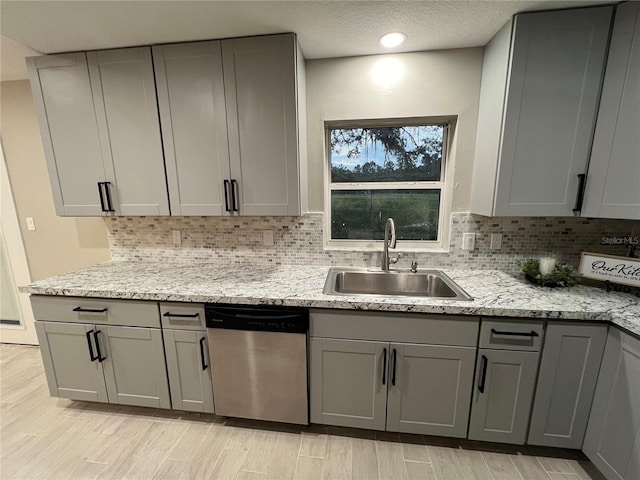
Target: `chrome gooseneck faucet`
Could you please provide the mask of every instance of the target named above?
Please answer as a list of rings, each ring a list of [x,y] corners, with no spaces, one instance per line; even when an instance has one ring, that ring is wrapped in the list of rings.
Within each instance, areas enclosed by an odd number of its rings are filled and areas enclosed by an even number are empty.
[[[388,217],[385,227],[383,249],[381,263],[381,267],[382,271],[389,271],[389,265],[397,263],[400,257],[400,253],[396,258],[389,258],[389,248],[396,248],[396,241],[395,224],[392,218]]]

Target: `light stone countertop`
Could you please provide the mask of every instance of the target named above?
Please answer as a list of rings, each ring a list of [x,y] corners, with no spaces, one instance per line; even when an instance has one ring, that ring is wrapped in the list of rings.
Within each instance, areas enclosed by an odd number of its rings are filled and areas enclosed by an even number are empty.
[[[489,316],[608,321],[635,335],[640,336],[640,298],[632,294],[608,293],[602,288],[582,286],[560,289],[542,288],[526,283],[524,279],[494,270],[443,270],[447,275],[474,298],[473,302],[413,297],[335,296],[322,294],[329,266],[271,266],[242,264],[222,265],[206,263],[182,264],[138,262],[110,262],[42,280],[20,288],[21,292],[34,294],[185,302],[265,304],[328,308]]]

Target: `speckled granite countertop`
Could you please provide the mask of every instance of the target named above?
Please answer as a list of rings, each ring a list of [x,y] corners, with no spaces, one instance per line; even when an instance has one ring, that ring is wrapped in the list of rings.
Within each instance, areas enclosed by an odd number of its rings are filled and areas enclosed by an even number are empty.
[[[140,300],[266,304],[329,308],[516,317],[608,321],[635,335],[640,336],[640,299],[632,294],[608,293],[603,289],[581,286],[568,289],[541,288],[526,283],[523,279],[498,271],[474,270],[443,270],[472,297],[473,301],[440,300],[414,297],[331,296],[322,293],[329,266],[261,266],[241,264],[226,265],[208,264],[178,264],[135,262],[111,262],[39,281],[21,288],[20,291],[35,294],[96,297]]]

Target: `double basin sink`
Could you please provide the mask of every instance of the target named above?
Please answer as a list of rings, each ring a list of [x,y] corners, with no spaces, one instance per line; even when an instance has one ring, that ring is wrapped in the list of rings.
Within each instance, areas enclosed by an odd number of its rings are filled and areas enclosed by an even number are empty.
[[[474,300],[469,295],[443,272],[439,270],[424,270],[419,272],[370,270],[351,268],[330,268],[322,293],[330,295],[368,295],[425,297],[452,300]]]

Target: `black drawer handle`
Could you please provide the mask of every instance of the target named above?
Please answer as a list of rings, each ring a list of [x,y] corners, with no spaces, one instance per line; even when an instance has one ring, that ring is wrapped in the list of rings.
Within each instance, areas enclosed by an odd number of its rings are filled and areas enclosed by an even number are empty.
[[[88,346],[90,357],[91,362],[92,362],[98,359],[98,358],[94,353],[91,340],[91,335],[93,332],[93,330],[86,331],[86,335]]]
[[[106,313],[108,309],[107,307],[100,309],[89,309],[81,307],[76,307],[72,310],[75,312],[86,313]]]
[[[579,182],[579,186],[577,195],[575,208],[573,210],[574,213],[580,212],[582,208],[583,202],[586,183],[586,174],[578,174]]]
[[[539,335],[538,333],[532,330],[533,331],[527,332],[514,332],[502,331],[498,331],[492,328],[490,332],[494,335],[511,336],[536,337],[540,336]]]
[[[392,377],[391,382],[392,380],[392,386],[395,386],[396,384],[396,377],[397,357],[397,352],[395,348],[393,350],[393,366]]]
[[[387,360],[387,350],[385,347],[383,350],[383,370],[382,381],[382,385],[384,385],[386,384],[386,380]]]
[[[204,344],[206,337],[202,337],[199,342],[200,344],[200,352],[202,371],[206,370],[208,367],[207,363],[206,363],[204,350],[205,350]]]
[[[478,385],[478,389],[480,393],[484,393],[485,389],[486,376],[487,372],[488,362],[488,358],[484,355],[483,354],[481,358],[482,364],[482,371],[480,383]]]
[[[107,357],[103,357],[101,352],[99,339],[98,336],[101,332],[102,331],[98,330],[93,333],[96,346],[97,354],[97,359],[100,363],[104,361]]]
[[[100,201],[101,205],[101,209],[104,213],[108,211],[105,203],[103,192],[103,186],[104,182],[97,182],[99,194]]]
[[[183,318],[194,318],[199,317],[199,313],[189,314],[173,314],[169,312],[167,312],[163,314],[164,317]]]

